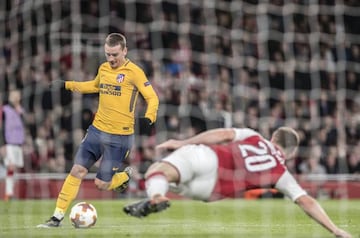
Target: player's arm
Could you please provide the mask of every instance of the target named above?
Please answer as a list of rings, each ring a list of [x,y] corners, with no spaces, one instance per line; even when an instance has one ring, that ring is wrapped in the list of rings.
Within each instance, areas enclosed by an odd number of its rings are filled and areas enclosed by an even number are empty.
[[[298,198],[297,198],[295,202],[300,206],[305,213],[320,224],[337,237],[349,238],[352,236],[351,235],[344,231],[338,228],[331,220],[324,210],[320,205],[315,199],[308,195],[303,195]]]
[[[349,238],[352,236],[340,229],[334,224],[323,209],[318,202],[306,193],[296,181],[294,177],[287,171],[285,171],[278,181],[274,187],[287,196],[298,205],[301,207],[304,212],[317,222],[323,226],[337,237]]]
[[[95,93],[99,92],[99,79],[100,81],[99,73],[94,80],[87,81],[83,82],[71,81],[66,81],[65,84],[65,88],[68,90],[84,93]]]
[[[83,82],[73,81],[66,81],[64,87],[68,90],[82,93],[86,94],[87,93],[97,93],[99,92],[100,74],[100,73],[102,66],[99,67],[96,77],[95,78],[95,79],[88,81]]]
[[[235,129],[231,128],[220,128],[218,129],[214,129],[203,132],[195,136],[188,139],[182,140],[174,140],[172,139],[160,144],[155,148],[160,149],[169,149],[171,150],[176,149],[182,146],[190,144],[204,144],[208,145],[217,144],[233,141],[236,135]]]
[[[137,75],[135,76],[136,80],[135,81],[135,85],[139,91],[140,93],[144,98],[147,104],[147,108],[144,117],[150,119],[151,123],[155,122],[157,118],[157,113],[159,105],[159,100],[158,96],[150,83],[147,78],[143,71],[139,70],[135,72]]]

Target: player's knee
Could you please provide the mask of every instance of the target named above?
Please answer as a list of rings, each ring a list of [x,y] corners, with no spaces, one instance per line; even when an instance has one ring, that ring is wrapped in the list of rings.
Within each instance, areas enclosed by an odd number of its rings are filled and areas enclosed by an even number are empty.
[[[70,173],[73,176],[77,178],[82,179],[87,175],[88,171],[86,168],[80,165],[74,165],[71,170]]]
[[[152,175],[157,174],[163,174],[168,181],[171,182],[177,182],[179,178],[178,171],[171,165],[167,163],[163,163],[159,162],[152,165],[148,170],[145,175],[145,178],[151,177]]]
[[[8,171],[10,171],[14,172],[16,168],[12,163],[11,165],[7,165],[6,167]]]
[[[155,162],[157,163],[153,163],[148,169],[145,174],[145,178],[150,177],[148,176],[154,173],[161,172],[162,172],[162,170],[159,162]]]

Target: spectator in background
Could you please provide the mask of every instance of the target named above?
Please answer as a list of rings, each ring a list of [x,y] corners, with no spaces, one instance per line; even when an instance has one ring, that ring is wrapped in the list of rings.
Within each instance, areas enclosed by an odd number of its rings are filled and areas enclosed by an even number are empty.
[[[246,125],[255,130],[259,128],[259,113],[258,101],[254,101],[256,100],[249,102],[249,104],[246,110],[245,115],[245,120],[244,118],[245,125]]]
[[[47,136],[47,132],[48,132],[44,126],[42,125],[37,128],[37,131],[35,139],[35,146],[38,157],[37,155],[38,162],[37,163],[39,166],[39,172],[47,172],[47,164],[49,152],[48,150],[48,146],[47,142],[49,138]]]
[[[258,1],[244,1],[251,6],[245,13],[242,9],[231,15],[230,1],[220,1],[225,10],[221,11],[214,5],[217,18],[210,22],[206,20],[210,11],[204,11],[202,4],[192,4],[188,6],[189,16],[178,16],[184,13],[178,2],[166,3],[166,7],[159,8],[159,16],[153,16],[153,3],[147,3],[139,9],[138,3],[133,9],[138,13],[133,19],[137,26],[131,30],[129,43],[134,45],[136,49],[130,53],[143,66],[146,76],[153,77],[152,86],[156,80],[164,109],[163,125],[158,124],[156,129],[161,136],[175,137],[187,132],[193,135],[196,131],[183,121],[189,122],[190,110],[180,114],[178,108],[199,108],[204,110],[201,96],[197,98],[197,105],[193,106],[186,100],[180,102],[180,95],[190,96],[187,83],[202,75],[202,80],[208,82],[199,95],[208,94],[205,99],[217,100],[216,91],[226,96],[226,102],[232,103],[232,108],[212,102],[210,109],[218,108],[221,113],[229,113],[232,117],[230,123],[262,130],[279,126],[293,117],[299,121],[299,129],[306,135],[302,147],[309,147],[309,141],[315,137],[323,148],[323,154],[330,142],[332,146],[343,139],[336,135],[338,129],[332,121],[340,121],[345,115],[346,143],[351,148],[360,142],[359,105],[360,75],[357,69],[360,61],[359,45],[352,36],[358,32],[358,16],[351,16],[347,13],[333,11],[312,15],[301,11],[302,6],[309,7],[327,5],[329,10],[336,6],[329,1],[312,2],[306,1],[294,1],[294,18],[283,15],[282,9],[289,7],[286,1],[270,1],[264,5],[271,7],[271,12],[267,12],[269,24],[259,24],[265,15],[261,12],[255,12]],[[32,117],[27,127],[31,133],[33,146],[38,138],[37,131],[45,129],[45,134],[52,134],[51,129],[58,126],[56,119],[52,126],[41,129],[46,112],[53,114],[56,109],[53,104],[60,99],[62,108],[60,118],[61,130],[55,139],[58,146],[64,145],[68,173],[72,167],[74,150],[78,144],[74,137],[79,134],[71,104],[76,100],[82,100],[82,108],[96,108],[96,96],[84,96],[73,99],[70,91],[64,89],[59,96],[50,94],[48,87],[48,80],[69,77],[74,70],[79,75],[96,73],[97,65],[101,59],[100,54],[92,48],[100,43],[98,38],[105,30],[116,31],[129,22],[125,4],[118,1],[110,1],[111,16],[109,27],[105,22],[102,28],[93,24],[105,15],[107,11],[101,11],[100,0],[96,0],[90,4],[82,1],[80,11],[83,18],[79,42],[66,36],[73,32],[69,20],[73,14],[65,1],[45,4],[62,10],[51,18],[47,24],[58,20],[60,33],[58,40],[49,40],[46,35],[39,35],[34,31],[28,44],[28,35],[23,27],[30,25],[29,29],[37,29],[41,22],[28,18],[31,14],[11,14],[5,19],[4,38],[0,60],[7,70],[1,70],[0,88],[5,92],[11,82],[23,89],[23,105]],[[40,151],[29,145],[27,156],[34,161],[34,171],[47,171],[45,166],[40,170],[39,152],[49,155],[47,151]],[[345,84],[346,106],[346,114],[337,115],[338,106],[342,106],[337,93],[337,87]],[[357,157],[352,150],[347,150],[350,171],[356,170]],[[84,112],[82,127],[84,133],[92,119],[90,113]],[[162,72],[164,58],[176,64],[169,72]],[[284,32],[303,32],[284,42],[279,39],[284,36]],[[160,29],[149,28],[148,24],[156,19],[166,26]],[[346,8],[359,5],[357,0],[349,0],[338,4]],[[23,1],[6,1],[9,9],[20,7]],[[344,43],[336,44],[337,29],[342,29],[341,34],[344,38]],[[299,163],[307,159],[309,154],[296,160],[296,168],[299,173]],[[200,122],[204,125],[210,125],[207,111],[203,111],[206,117]],[[343,73],[335,70],[341,65],[345,67],[346,77],[344,83]],[[86,61],[86,67],[74,68],[78,61]],[[79,57],[71,51],[72,47],[80,48]],[[319,37],[307,37],[315,30]],[[295,106],[287,107],[288,102],[297,102]],[[278,36],[268,38],[267,31]],[[207,31],[209,24],[214,31]],[[26,50],[31,50],[31,55],[26,54]],[[42,3],[35,10],[41,10]],[[191,120],[197,125],[196,118]],[[52,51],[55,47],[61,51]],[[181,33],[176,30],[179,25]],[[87,57],[82,54],[86,51]]]
[[[230,128],[232,125],[231,113],[227,111],[226,110],[224,105],[221,100],[218,100],[214,102],[214,109],[209,111],[206,115],[207,121],[207,127],[208,129],[219,128]]]
[[[329,174],[335,174],[339,173],[339,169],[338,154],[337,147],[335,146],[329,146],[328,148],[327,146],[327,151],[324,158],[326,173]]]
[[[324,166],[320,164],[320,162],[322,154],[322,149],[320,145],[316,143],[317,144],[312,145],[310,148],[309,154],[306,160],[301,163],[299,168],[301,173],[304,174],[326,174],[326,170]]]
[[[205,115],[202,108],[200,106],[200,92],[201,88],[197,87],[197,85],[196,85],[189,88],[189,91],[184,97],[185,102],[180,110],[180,115],[181,127],[182,129],[187,128],[192,130],[194,134],[196,134],[206,130],[206,120]],[[190,134],[192,134],[191,131]]]
[[[350,61],[355,62],[360,62],[360,45],[354,44],[352,44],[351,47],[351,56],[349,58]]]
[[[25,127],[23,119],[23,108],[21,105],[21,95],[20,91],[15,89],[11,89],[9,93],[8,103],[2,106],[0,113],[0,149],[1,157],[3,158],[6,169],[5,188],[5,195],[4,200],[7,201],[14,197],[14,188],[15,184],[14,179],[14,173],[19,169],[24,167],[24,154],[22,147],[25,141]]]
[[[360,174],[360,142],[358,142],[355,146],[350,149],[350,152],[348,157],[348,161],[349,173],[353,173]]]
[[[47,141],[47,145],[48,151],[46,164],[47,166],[47,171],[50,172],[64,173],[65,171],[65,166],[64,147],[61,145],[55,145],[55,141],[52,139]]]
[[[322,117],[329,116],[333,115],[336,105],[336,103],[333,99],[329,99],[328,94],[325,90],[322,90],[320,93],[320,97],[318,102],[318,106],[319,116]]]

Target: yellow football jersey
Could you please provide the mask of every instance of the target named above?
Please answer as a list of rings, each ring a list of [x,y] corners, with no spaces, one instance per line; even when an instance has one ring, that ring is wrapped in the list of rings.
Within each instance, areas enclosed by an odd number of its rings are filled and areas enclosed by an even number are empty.
[[[112,69],[107,61],[99,66],[97,75],[94,80],[84,82],[68,81],[65,84],[65,88],[69,90],[84,93],[99,93],[99,102],[98,109],[94,118],[93,125],[100,130],[111,134],[128,135],[134,133],[134,112],[139,91],[147,103],[147,109],[145,115],[145,117],[149,118],[152,122],[156,122],[157,113],[159,105],[159,100],[157,95],[147,78],[142,69],[128,59],[120,68]]]

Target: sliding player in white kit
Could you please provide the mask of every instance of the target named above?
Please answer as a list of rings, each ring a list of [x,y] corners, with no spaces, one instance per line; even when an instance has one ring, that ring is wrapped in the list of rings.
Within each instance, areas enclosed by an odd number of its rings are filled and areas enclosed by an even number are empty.
[[[249,128],[215,129],[207,131],[185,140],[169,140],[157,146],[158,150],[176,150],[162,160],[153,164],[146,173],[146,191],[149,198],[144,200],[124,207],[124,212],[134,217],[144,217],[151,213],[162,211],[171,205],[165,194],[170,190],[188,198],[199,200],[208,201],[237,197],[247,190],[257,188],[275,188],[288,197],[302,208],[304,212],[337,237],[348,238],[352,236],[336,226],[327,215],[318,202],[304,191],[288,171],[285,165],[285,160],[293,157],[297,150],[299,142],[299,137],[296,131],[288,127],[282,127],[274,131],[270,142],[257,132]]]

